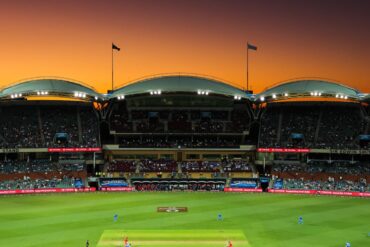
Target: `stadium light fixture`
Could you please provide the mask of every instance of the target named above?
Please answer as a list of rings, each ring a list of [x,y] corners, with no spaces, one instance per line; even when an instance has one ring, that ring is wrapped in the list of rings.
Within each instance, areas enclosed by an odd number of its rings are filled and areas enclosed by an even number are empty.
[[[343,98],[347,100],[348,98],[348,96],[346,96]]]
[[[265,101],[265,97],[263,96],[261,96],[260,99],[262,102]]]
[[[284,93],[284,96],[287,97],[290,95],[288,93]]]
[[[77,92],[77,91],[73,93],[74,97],[79,98],[86,98],[87,96],[87,94],[82,92]],[[48,94],[48,92],[44,92],[44,94]]]
[[[161,90],[152,90],[154,91],[150,91],[150,95],[160,95],[161,94]]]
[[[272,94],[272,98],[275,99],[276,99],[276,94]]]
[[[14,94],[11,94],[10,97],[11,99],[20,98],[22,97],[22,93],[16,94],[18,93]]]
[[[199,95],[208,95],[209,93],[209,91],[207,90],[199,90],[198,88],[197,93]]]

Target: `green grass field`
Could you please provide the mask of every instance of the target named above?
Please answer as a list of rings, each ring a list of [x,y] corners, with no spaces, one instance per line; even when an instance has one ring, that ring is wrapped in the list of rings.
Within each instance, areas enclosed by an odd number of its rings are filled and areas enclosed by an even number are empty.
[[[87,193],[11,196],[0,196],[0,247],[11,247],[15,246],[30,247],[84,247],[86,239],[90,240],[90,246],[123,246],[114,244],[121,242],[124,234],[128,234],[133,247],[146,246],[199,246],[198,241],[203,246],[225,246],[225,238],[236,238],[233,246],[270,247],[343,247],[346,241],[350,241],[353,247],[361,247],[370,246],[370,239],[367,235],[370,230],[370,199],[321,196],[258,194],[211,193],[200,192],[196,193],[175,193],[156,192],[122,193]],[[186,213],[156,213],[157,206],[187,206],[190,210]],[[297,225],[297,219],[301,214],[304,218],[304,225]],[[217,213],[223,213],[224,221],[217,221]],[[113,216],[116,212],[119,216],[118,222],[113,222]],[[154,231],[159,231],[158,235]]]

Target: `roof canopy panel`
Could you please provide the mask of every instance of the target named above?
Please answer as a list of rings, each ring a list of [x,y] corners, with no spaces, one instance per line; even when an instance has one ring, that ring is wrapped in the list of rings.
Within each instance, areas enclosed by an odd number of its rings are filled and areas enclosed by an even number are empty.
[[[268,97],[273,96],[278,100],[278,95],[283,96],[285,95],[291,97],[310,97],[310,96],[339,97],[343,96],[352,99],[358,99],[359,91],[339,83],[324,80],[308,79],[303,80],[299,80],[286,82],[270,88],[257,95],[259,98],[264,97],[264,98]]]
[[[370,101],[370,94],[361,94],[360,97],[363,101]]]
[[[89,87],[76,82],[65,79],[42,78],[40,79],[33,79],[21,82],[7,87],[2,90],[0,94],[0,97],[8,97],[21,94],[23,96],[39,96],[42,92],[42,95],[57,96],[70,97],[85,98],[87,99],[96,97],[101,99],[101,95],[93,89]]]
[[[193,93],[202,92],[207,92],[213,94],[217,94],[229,96],[239,96],[242,98],[247,98],[251,97],[247,93],[240,89],[232,86],[220,81],[203,77],[184,75],[179,75],[177,76],[173,75],[169,76],[168,75],[154,78],[150,78],[138,81],[128,85],[122,87],[116,90],[110,97],[113,98],[117,97],[120,95],[125,95],[125,96],[138,94],[149,93],[159,91],[162,93],[171,92],[189,92]]]

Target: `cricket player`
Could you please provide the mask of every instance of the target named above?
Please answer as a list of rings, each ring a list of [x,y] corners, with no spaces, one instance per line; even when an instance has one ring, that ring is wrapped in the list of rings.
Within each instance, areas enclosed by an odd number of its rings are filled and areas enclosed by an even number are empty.
[[[118,214],[115,214],[114,217],[114,222],[117,222],[118,218]]]
[[[223,220],[223,217],[221,213],[219,213],[217,219],[218,221]]]
[[[303,224],[303,217],[301,216],[299,216],[298,220],[298,224]]]
[[[226,246],[227,247],[233,247],[232,242],[229,240]]]

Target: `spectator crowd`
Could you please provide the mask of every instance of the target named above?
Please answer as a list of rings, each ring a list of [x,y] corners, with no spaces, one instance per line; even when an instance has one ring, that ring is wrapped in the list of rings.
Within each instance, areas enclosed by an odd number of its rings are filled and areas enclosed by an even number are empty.
[[[370,191],[370,185],[366,182],[370,175],[370,163],[367,162],[363,163],[355,163],[355,164],[339,162],[334,162],[330,164],[316,163],[312,163],[304,165],[290,165],[286,164],[274,165],[272,169],[273,178],[277,181],[283,176],[283,187],[287,189],[296,189],[319,190],[328,190],[351,191],[362,191],[360,192]]]
[[[251,120],[250,115],[247,109],[211,110],[206,111],[196,110],[159,110],[155,111],[143,110],[129,110],[125,102],[114,107],[113,111],[110,118],[110,128],[117,133],[125,133],[124,136],[119,137],[119,144],[123,147],[192,147],[196,148],[209,147],[237,147],[242,144],[241,134],[247,130]],[[141,133],[140,136],[130,135],[130,133]]]
[[[218,161],[185,161],[177,162],[173,160],[159,159],[160,160],[146,159],[136,160],[114,161],[107,163],[106,167],[106,171],[109,173],[115,172],[128,173],[159,172],[180,173],[180,171],[185,175],[194,172],[206,172],[213,173],[216,178],[220,173],[239,172],[248,172],[252,171],[251,167],[246,161],[240,160]]]
[[[75,106],[53,106],[37,105],[25,106],[2,106],[0,109],[0,144],[2,148],[26,148],[71,147],[99,147],[99,142],[98,122],[96,116],[91,107]]]
[[[366,134],[366,128],[367,124],[366,117],[358,104],[350,104],[346,103],[338,104],[326,104],[298,103],[296,104],[275,104],[267,107],[261,118],[261,122],[259,140],[259,147],[296,147],[332,149],[358,149],[360,146],[359,135]]]

